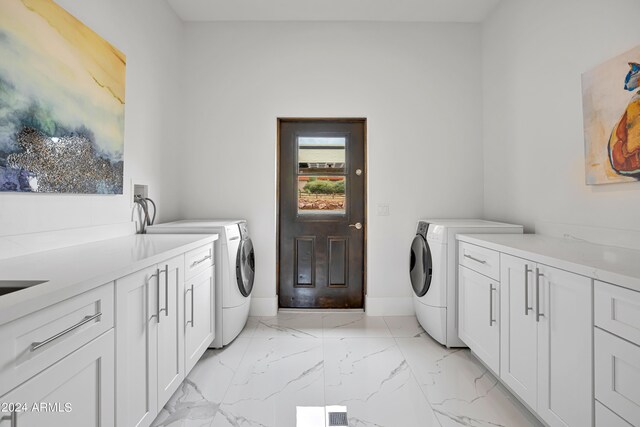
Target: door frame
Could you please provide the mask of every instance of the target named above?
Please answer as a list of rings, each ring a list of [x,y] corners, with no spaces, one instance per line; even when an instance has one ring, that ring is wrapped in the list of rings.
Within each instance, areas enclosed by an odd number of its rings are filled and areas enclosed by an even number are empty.
[[[278,310],[281,310],[279,297],[280,287],[280,201],[281,198],[280,191],[281,163],[280,165],[281,145],[281,125],[286,122],[330,122],[353,123],[361,123],[363,126],[363,134],[364,156],[365,162],[364,169],[365,173],[364,188],[364,197],[363,258],[363,276],[362,297],[363,305],[362,309],[366,312],[367,278],[368,265],[367,261],[368,245],[368,218],[369,214],[368,197],[368,176],[369,172],[368,143],[368,123],[367,118],[351,118],[347,117],[335,118],[310,118],[278,117],[276,125],[277,130],[276,135],[276,240],[276,295]],[[302,310],[315,310],[322,311],[322,309],[299,309]],[[336,309],[338,312],[342,309]]]

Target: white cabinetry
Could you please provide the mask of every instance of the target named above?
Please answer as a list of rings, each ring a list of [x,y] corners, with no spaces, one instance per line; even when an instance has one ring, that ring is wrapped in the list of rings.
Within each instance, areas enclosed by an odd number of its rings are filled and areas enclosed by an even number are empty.
[[[621,418],[632,425],[636,426],[640,425],[640,293],[601,282],[595,282],[595,342],[594,349],[596,366],[595,371],[595,398]]]
[[[214,339],[215,327],[215,316],[213,316],[215,304],[214,277],[214,267],[208,267],[208,268],[192,278],[186,280],[185,293],[185,358],[186,372],[190,371]]]
[[[501,335],[501,355],[500,378],[526,403],[532,408],[536,408],[537,390],[537,324],[533,308],[533,302],[534,286],[531,286],[532,280],[532,272],[535,268],[535,263],[501,253],[500,257],[501,267],[501,316],[502,320]]]
[[[494,266],[499,265],[499,274],[491,272],[493,278],[499,277],[499,281],[469,269],[473,264],[461,258],[459,277],[459,309],[460,337],[488,367],[498,373],[502,381],[551,427],[575,427],[592,426],[594,418],[593,410],[592,303],[592,279],[528,260],[480,247],[471,255],[488,273],[489,260],[499,255],[500,260],[490,262]],[[466,253],[472,245],[461,243],[461,254]]]
[[[198,264],[198,269],[185,268],[185,256],[183,255],[116,280],[117,384],[117,396],[116,415],[118,425],[144,427],[149,425],[214,339],[214,302],[213,245],[209,245],[196,251],[203,252],[205,261]]]
[[[0,427],[42,427],[67,427],[71,426],[94,427],[114,427],[114,421],[114,331],[110,330],[46,369],[0,398],[1,402],[8,404],[25,404],[15,408],[8,408],[14,412],[1,413]],[[40,406],[41,402],[48,406]]]
[[[592,397],[592,349],[591,279],[578,275],[501,253],[502,303],[502,350],[501,379],[550,426],[590,426],[593,422]]]
[[[469,346],[484,363],[497,374],[499,373],[500,361],[500,341],[499,282],[461,265],[459,266],[458,283],[459,305],[459,336],[462,341]]]
[[[150,425],[158,412],[157,395],[157,323],[158,285],[156,268],[149,268],[132,274],[116,281],[116,364],[117,368],[116,391],[116,417],[118,426],[131,427],[144,427]]]
[[[183,290],[184,256],[179,256],[150,268],[132,274],[116,281],[117,376],[117,415],[118,425],[129,426],[149,426],[160,409],[177,388],[185,376],[184,365]]]
[[[537,265],[539,287],[536,291],[535,305],[538,322],[538,391],[537,412],[551,427],[560,426],[591,426],[593,422],[593,392],[592,379],[593,375],[592,338],[592,279],[543,265]]]

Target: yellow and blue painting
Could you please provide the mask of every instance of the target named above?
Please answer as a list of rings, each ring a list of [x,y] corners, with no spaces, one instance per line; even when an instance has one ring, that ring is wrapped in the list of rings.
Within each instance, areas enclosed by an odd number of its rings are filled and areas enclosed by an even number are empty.
[[[599,66],[583,75],[583,101],[586,161],[586,184],[601,184],[640,181],[640,46]]]
[[[122,194],[124,159],[124,123],[126,56],[51,0],[0,0],[0,191],[91,194]]]

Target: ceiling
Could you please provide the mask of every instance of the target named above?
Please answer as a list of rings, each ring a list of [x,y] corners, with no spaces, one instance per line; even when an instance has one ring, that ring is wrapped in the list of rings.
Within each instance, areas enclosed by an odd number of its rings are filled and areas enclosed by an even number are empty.
[[[497,4],[501,0],[168,0],[169,4],[184,21],[359,21],[396,22],[481,22]]]

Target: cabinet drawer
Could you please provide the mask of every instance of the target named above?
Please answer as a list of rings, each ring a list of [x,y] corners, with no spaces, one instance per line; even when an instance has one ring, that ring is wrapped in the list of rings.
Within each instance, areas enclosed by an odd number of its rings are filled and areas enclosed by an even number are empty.
[[[114,284],[109,283],[64,301],[60,302],[1,326],[0,333],[0,396],[107,331],[114,326]]]
[[[613,333],[634,343],[640,345],[640,293],[616,286],[601,282],[596,281],[594,291],[594,300],[595,322],[596,326]]]
[[[185,254],[185,280],[193,277],[210,267],[214,264],[214,247],[211,243],[190,251]]]
[[[464,242],[459,242],[459,264],[484,275],[496,280],[500,280],[500,259],[499,252]]]
[[[633,425],[640,426],[640,347],[597,328],[595,328],[595,396],[603,404]]]
[[[634,427],[628,423],[599,402],[597,400],[595,403],[595,427]]]

